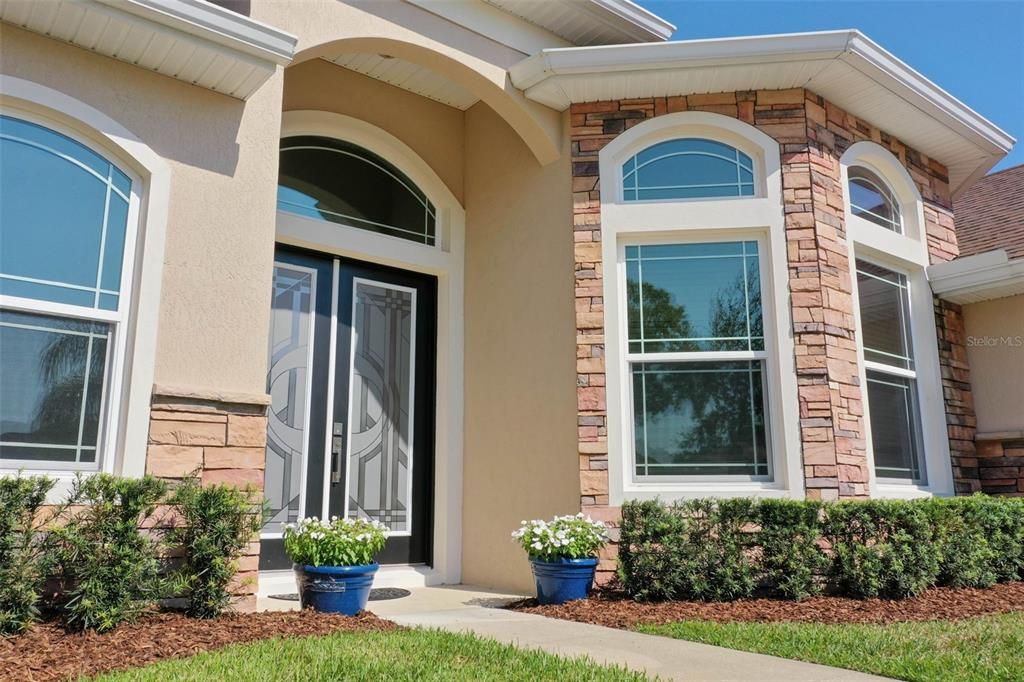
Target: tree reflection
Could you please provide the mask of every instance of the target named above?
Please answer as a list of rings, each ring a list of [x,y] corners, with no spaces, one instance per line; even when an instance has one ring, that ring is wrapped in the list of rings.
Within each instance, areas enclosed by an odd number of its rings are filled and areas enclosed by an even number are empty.
[[[763,408],[760,363],[755,362],[752,375],[750,361],[712,361],[699,362],[646,363],[643,384],[636,386],[636,392],[644,391],[642,409],[648,421],[647,438],[648,461],[666,464],[699,462],[708,464],[708,468],[691,473],[744,473],[738,469],[715,469],[715,462],[753,462],[754,442],[763,448]],[[717,340],[708,342],[676,341],[657,344],[657,352],[696,350],[754,350],[764,346],[750,346],[747,338],[763,335],[756,260],[728,286],[718,291],[711,302],[709,336]],[[686,308],[675,303],[669,291],[644,282],[643,287],[644,339],[670,338],[686,339],[692,336]],[[639,319],[639,288],[636,282],[628,282],[631,339],[639,337],[632,331],[634,321]]]

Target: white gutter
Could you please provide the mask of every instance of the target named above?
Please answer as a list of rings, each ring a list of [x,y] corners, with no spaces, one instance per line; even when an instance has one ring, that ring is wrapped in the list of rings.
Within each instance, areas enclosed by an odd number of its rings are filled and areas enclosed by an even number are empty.
[[[665,41],[677,30],[674,25],[630,0],[590,0],[585,3],[575,3],[576,7],[589,14],[602,14],[606,21],[635,40],[652,41]]]
[[[519,89],[526,90],[554,76],[588,75],[640,71],[673,70],[693,67],[815,59],[837,58],[847,47],[851,31],[831,31],[827,32],[763,36],[720,38],[654,43],[546,49],[512,66],[509,71],[512,82]]]
[[[959,304],[971,303],[1017,295],[1024,294],[1024,258],[1010,260],[1006,251],[1001,249],[983,253],[933,265],[927,269],[929,279],[933,293],[946,300]]]
[[[293,58],[298,38],[289,33],[204,0],[93,0],[109,7],[206,40],[248,55],[286,66]]]

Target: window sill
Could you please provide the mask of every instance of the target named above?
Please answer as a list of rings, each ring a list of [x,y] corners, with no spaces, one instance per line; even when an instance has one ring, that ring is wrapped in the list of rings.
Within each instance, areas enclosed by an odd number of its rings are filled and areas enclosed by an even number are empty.
[[[676,482],[637,483],[633,482],[626,484],[622,491],[622,499],[616,501],[620,504],[625,501],[657,499],[666,502],[678,501],[698,498],[715,497],[731,498],[736,497],[765,498],[788,498],[795,497],[794,493],[776,482],[738,481],[703,481],[690,483]]]
[[[909,483],[895,483],[885,482],[875,484],[872,491],[872,498],[885,499],[921,499],[933,497],[948,497],[953,496],[953,491],[947,490],[936,490],[924,485],[920,485]]]
[[[51,505],[65,501],[73,485],[76,475],[90,476],[101,472],[95,469],[77,470],[23,469],[0,468],[0,477],[21,475],[25,477],[38,476],[46,476],[56,482],[46,496],[46,504]]]

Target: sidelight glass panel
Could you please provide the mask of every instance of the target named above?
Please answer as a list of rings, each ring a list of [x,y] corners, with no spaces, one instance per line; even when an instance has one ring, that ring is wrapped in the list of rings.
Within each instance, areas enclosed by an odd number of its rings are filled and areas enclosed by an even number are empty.
[[[270,506],[271,515],[264,528],[264,533],[280,533],[285,524],[297,521],[301,515],[303,469],[307,452],[307,424],[310,395],[310,363],[314,317],[315,272],[288,265],[278,265],[274,268],[267,385],[271,400],[269,413],[266,453],[265,494]]]
[[[706,361],[669,363],[637,363],[632,366],[634,429],[637,475],[745,475],[753,477],[768,477],[769,469],[765,416],[763,361]]]
[[[14,467],[42,463],[56,469],[95,468],[111,326],[103,323],[0,310],[0,460],[9,460]]]
[[[413,455],[413,405],[415,366],[415,292],[401,287],[358,279],[354,283],[354,303],[352,327],[352,352],[349,427],[347,516],[351,518],[371,518],[382,522],[396,535],[408,534],[411,529],[411,490]]]

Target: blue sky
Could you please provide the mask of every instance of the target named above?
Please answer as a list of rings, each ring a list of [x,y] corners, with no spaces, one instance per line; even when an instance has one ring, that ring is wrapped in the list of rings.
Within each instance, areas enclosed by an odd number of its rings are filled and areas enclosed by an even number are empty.
[[[678,26],[674,40],[856,28],[1017,139],[1016,146],[996,170],[1024,163],[1024,0],[802,0],[637,0],[640,4]]]

